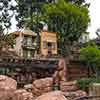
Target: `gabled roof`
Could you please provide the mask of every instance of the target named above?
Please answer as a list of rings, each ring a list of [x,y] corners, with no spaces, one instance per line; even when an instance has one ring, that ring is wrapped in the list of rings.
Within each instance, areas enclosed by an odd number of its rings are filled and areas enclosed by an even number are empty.
[[[34,32],[30,30],[26,29],[20,31],[16,31],[10,34],[12,34],[17,35],[22,34],[26,36],[36,36],[38,35]]]

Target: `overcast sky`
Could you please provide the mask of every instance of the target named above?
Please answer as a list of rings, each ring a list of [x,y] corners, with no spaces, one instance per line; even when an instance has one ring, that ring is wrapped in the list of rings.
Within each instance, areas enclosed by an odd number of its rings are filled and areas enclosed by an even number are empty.
[[[96,37],[95,32],[97,28],[99,28],[100,27],[100,0],[87,0],[87,2],[90,2],[91,4],[89,8],[90,13],[89,13],[91,21],[87,31],[90,32],[90,38],[95,38]],[[14,23],[11,29],[11,31],[15,31],[16,30],[16,27],[15,24],[16,23],[13,17],[12,21]],[[14,22],[15,22],[15,23]]]
[[[91,21],[89,26],[88,30],[91,34],[90,33],[90,38],[92,38],[96,37],[95,32],[97,29],[98,28],[100,27],[100,0],[87,0],[91,2],[91,4],[89,8]]]

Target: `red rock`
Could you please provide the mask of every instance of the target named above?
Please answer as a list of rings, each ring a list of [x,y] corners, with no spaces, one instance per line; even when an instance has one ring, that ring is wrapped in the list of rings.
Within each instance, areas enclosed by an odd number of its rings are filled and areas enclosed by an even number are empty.
[[[13,97],[14,93],[15,89],[16,91],[17,86],[17,82],[13,79],[9,77],[2,75],[0,75],[0,100],[8,100]]]
[[[87,93],[85,91],[81,90],[77,90],[76,93],[77,98],[78,97],[83,96],[87,96]]]
[[[66,99],[62,92],[58,91],[54,91],[52,92],[46,93],[36,98],[35,100],[68,100],[67,97]]]
[[[6,76],[0,75],[0,89],[3,88],[4,89],[5,88],[6,90],[6,87],[10,89],[16,90],[17,86],[17,84],[16,80],[15,80],[11,78]]]
[[[33,100],[33,96],[32,93],[25,91],[27,90],[21,89],[19,89],[14,92],[13,100]]]
[[[75,85],[71,86],[60,86],[60,90],[64,92],[70,91],[74,91],[78,90],[78,87]]]
[[[61,81],[60,84],[60,85],[65,86],[67,86],[76,85],[76,81],[68,81],[70,82],[65,81]]]
[[[53,82],[53,79],[51,78],[43,78],[45,79],[40,79],[36,80],[33,82],[33,86],[34,86],[39,89],[43,89],[43,88],[52,86]]]

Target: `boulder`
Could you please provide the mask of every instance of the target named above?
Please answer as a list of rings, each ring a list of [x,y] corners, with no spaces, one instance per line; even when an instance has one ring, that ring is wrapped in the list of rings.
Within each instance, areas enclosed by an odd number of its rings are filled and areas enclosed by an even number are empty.
[[[75,81],[62,81],[61,80],[60,85],[65,86],[69,86],[76,85],[78,83]]]
[[[11,100],[33,100],[33,96],[32,93],[28,92],[24,89],[19,89],[15,91],[14,94],[13,99]]]
[[[7,88],[11,89],[16,90],[17,86],[17,84],[16,80],[13,79],[7,76],[1,75],[0,76],[0,89],[4,89]]]
[[[16,91],[17,86],[17,82],[13,79],[7,76],[1,75],[0,76],[0,100],[8,100],[13,97],[14,93],[15,89]]]
[[[78,87],[75,85],[71,85],[73,86],[60,86],[60,90],[64,92],[69,91],[74,91],[78,90]]]
[[[87,93],[85,91],[81,90],[77,90],[75,93],[77,97],[86,96],[87,96]]]
[[[53,85],[53,78],[42,78],[44,79],[40,79],[33,81],[33,86],[34,86],[39,89],[46,88],[44,87],[49,87]]]
[[[68,81],[70,82],[65,81],[61,81],[60,84],[60,90],[64,92],[73,91],[75,91],[79,89],[76,83],[76,81]]]
[[[35,100],[69,100],[66,98],[65,97],[61,91],[54,91],[52,92],[46,93],[36,98]]]
[[[39,96],[43,94],[44,93],[52,91],[53,85],[53,78],[42,78],[44,79],[40,79],[33,81],[33,84],[32,89],[33,87],[32,92],[34,96]]]

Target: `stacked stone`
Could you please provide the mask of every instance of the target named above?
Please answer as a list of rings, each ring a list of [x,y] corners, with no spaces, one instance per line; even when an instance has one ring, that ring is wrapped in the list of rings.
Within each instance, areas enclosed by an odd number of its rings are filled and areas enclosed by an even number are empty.
[[[64,81],[60,83],[60,89],[64,94],[64,95],[74,98],[83,96],[87,96],[87,93],[84,91],[79,89],[78,85],[77,87],[77,82],[76,81],[64,82]]]
[[[8,100],[13,97],[14,94],[13,94],[17,87],[17,82],[13,79],[9,77],[2,75],[0,75],[0,100]]]
[[[51,78],[42,78],[44,79],[39,79],[34,81],[33,83],[33,87],[32,92],[34,96],[39,96],[43,94],[44,93],[46,93],[52,91],[53,85],[53,79]]]
[[[61,81],[60,84],[60,90],[64,92],[66,92],[75,91],[79,89],[76,83],[76,81],[72,81],[68,82],[64,81]]]

